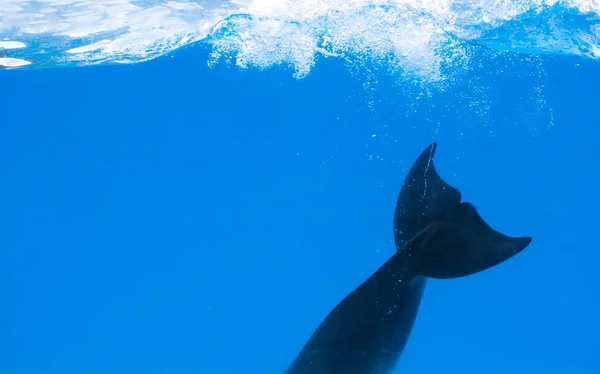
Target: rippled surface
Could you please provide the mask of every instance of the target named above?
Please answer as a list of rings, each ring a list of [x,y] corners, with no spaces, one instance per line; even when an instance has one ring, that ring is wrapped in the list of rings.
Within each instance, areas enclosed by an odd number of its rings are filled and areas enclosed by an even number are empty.
[[[135,63],[155,58],[187,45],[202,41],[211,48],[210,64],[228,61],[242,67],[252,66],[265,67],[281,64],[291,66],[297,77],[307,76],[318,57],[338,57],[353,62],[366,61],[400,69],[430,82],[443,79],[469,60],[464,47],[475,44],[498,50],[533,53],[573,54],[593,58],[600,58],[600,38],[599,3],[594,0],[533,0],[527,1],[493,0],[306,0],[301,2],[288,0],[173,1],[151,0],[3,0],[0,16],[0,66],[33,68],[114,63]]]

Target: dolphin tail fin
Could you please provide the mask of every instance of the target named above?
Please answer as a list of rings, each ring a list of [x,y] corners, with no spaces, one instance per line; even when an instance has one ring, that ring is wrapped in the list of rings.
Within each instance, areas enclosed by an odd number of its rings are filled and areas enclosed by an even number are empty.
[[[403,184],[396,206],[394,218],[394,232],[397,250],[403,252],[410,252],[412,258],[416,260],[416,273],[433,278],[455,278],[469,275],[485,270],[503,262],[523,250],[531,241],[531,237],[509,237],[492,229],[480,216],[472,204],[461,201],[461,192],[448,184],[438,175],[433,160],[438,143],[432,143],[421,154],[411,168]]]
[[[472,204],[463,202],[442,221],[434,222],[408,245],[418,244],[419,261],[417,268],[417,273],[433,278],[444,279],[462,277],[486,270],[505,261],[520,252],[528,246],[532,239],[531,237],[510,237],[494,230],[483,220]]]

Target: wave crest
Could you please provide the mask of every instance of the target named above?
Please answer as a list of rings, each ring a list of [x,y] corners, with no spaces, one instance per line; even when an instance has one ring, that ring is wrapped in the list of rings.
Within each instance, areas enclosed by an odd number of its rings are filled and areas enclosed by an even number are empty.
[[[135,63],[155,58],[192,43],[203,42],[212,48],[209,64],[227,61],[242,67],[254,66],[264,68],[279,64],[291,66],[298,78],[308,75],[318,57],[336,57],[352,62],[384,63],[393,69],[400,69],[428,81],[438,81],[447,77],[447,72],[467,59],[464,46],[475,44],[492,49],[532,53],[572,54],[595,59],[600,58],[600,4],[593,0],[323,0],[195,0],[40,0],[33,2],[18,0],[4,0],[0,15],[0,67],[25,66],[29,68],[116,63]]]

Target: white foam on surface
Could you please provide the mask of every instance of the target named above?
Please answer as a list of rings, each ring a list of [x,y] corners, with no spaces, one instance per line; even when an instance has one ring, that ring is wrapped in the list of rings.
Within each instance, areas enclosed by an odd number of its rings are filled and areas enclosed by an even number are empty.
[[[20,67],[25,66],[31,64],[31,62],[26,60],[15,58],[0,58],[0,67]]]
[[[211,48],[211,63],[229,61],[241,67],[254,66],[264,68],[279,64],[291,66],[298,77],[307,76],[318,57],[335,57],[350,61],[382,63],[431,81],[444,79],[444,67],[460,64],[465,57],[465,41],[494,49],[533,53],[572,54],[592,58],[600,58],[600,0],[290,0],[1,0],[0,17],[0,47],[13,46],[10,50],[11,57],[37,61],[33,66],[83,65],[114,62],[131,63],[152,59],[194,42],[205,41]]]
[[[25,48],[26,46],[26,44],[21,42],[15,41],[11,41],[7,40],[3,41],[0,40],[0,49],[14,49]]]

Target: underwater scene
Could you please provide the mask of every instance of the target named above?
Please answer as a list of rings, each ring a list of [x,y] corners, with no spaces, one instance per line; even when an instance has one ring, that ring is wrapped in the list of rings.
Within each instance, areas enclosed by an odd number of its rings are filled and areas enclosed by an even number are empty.
[[[0,0],[0,374],[599,374],[600,250],[595,238],[600,222],[599,110],[600,64],[600,2],[593,0]]]

